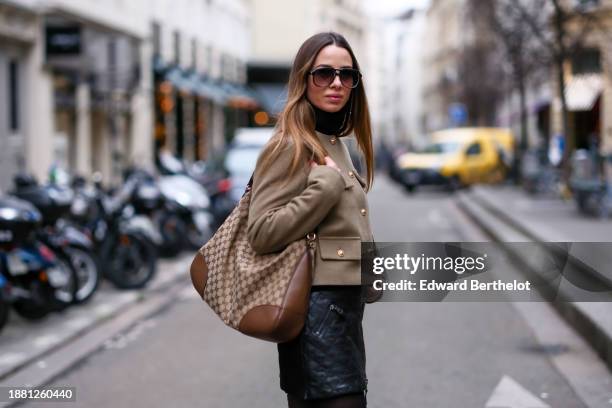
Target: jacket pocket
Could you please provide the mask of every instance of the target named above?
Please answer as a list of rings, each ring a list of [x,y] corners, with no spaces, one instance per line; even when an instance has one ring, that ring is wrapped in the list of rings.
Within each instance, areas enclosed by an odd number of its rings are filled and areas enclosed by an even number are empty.
[[[327,309],[323,319],[318,325],[314,332],[315,336],[324,337],[326,333],[330,330],[337,335],[337,331],[342,329],[341,325],[344,325],[345,313],[343,309],[337,305],[332,302]]]
[[[321,259],[326,260],[361,260],[361,237],[319,237],[318,242]]]

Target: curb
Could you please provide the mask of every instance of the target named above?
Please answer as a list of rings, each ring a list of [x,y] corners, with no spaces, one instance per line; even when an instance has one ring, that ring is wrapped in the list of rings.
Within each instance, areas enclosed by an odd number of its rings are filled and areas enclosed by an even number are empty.
[[[164,292],[156,292],[152,294],[151,298],[141,302],[124,312],[106,320],[72,342],[65,343],[55,351],[47,355],[42,359],[23,368],[2,384],[6,387],[31,387],[36,388],[45,386],[105,346],[106,342],[115,335],[130,329],[139,323],[163,311],[174,304],[176,297],[180,295],[186,286],[181,283],[187,283],[188,279],[179,279],[176,283],[168,286]],[[32,402],[32,399],[20,399],[20,400],[0,402],[0,408],[19,406],[27,402]]]
[[[524,235],[531,241],[538,242],[572,242],[573,240],[545,226],[539,225],[538,227],[539,231],[521,219],[513,216],[505,209],[492,201],[482,189],[474,188],[472,195],[473,199],[489,212],[498,217],[498,218]],[[576,266],[597,279],[612,289],[612,277],[603,274],[594,267],[589,267],[589,260],[570,254],[569,260]]]
[[[587,302],[573,302],[567,294],[560,291],[556,300],[550,303],[557,311],[587,342],[597,352],[612,373],[612,322],[611,313],[612,305],[607,303]],[[474,197],[477,193],[462,193],[458,195],[457,203],[459,207],[473,220],[495,241],[504,244],[504,242],[546,242],[541,235],[531,233],[528,227],[509,216],[498,208],[494,208],[490,202],[483,203],[482,192],[479,197]],[[513,256],[513,258],[525,267],[530,268],[529,261],[519,257]],[[513,255],[510,246],[505,246],[507,252]]]
[[[122,300],[120,305],[113,310],[103,315],[98,316],[89,324],[76,330],[66,337],[57,343],[29,355],[24,359],[12,365],[0,370],[0,379],[3,383],[14,375],[19,375],[19,371],[32,364],[38,360],[42,359],[93,331],[100,326],[120,316],[140,304],[145,303],[152,297],[172,287],[179,282],[185,280],[191,259],[191,255],[187,255],[183,254],[174,259],[162,260],[158,263],[158,273],[146,288],[134,291],[123,291],[116,289],[119,292],[124,292],[125,300]],[[165,274],[159,274],[159,267],[169,266],[166,263],[172,264],[172,271]],[[73,307],[79,307],[78,304]]]

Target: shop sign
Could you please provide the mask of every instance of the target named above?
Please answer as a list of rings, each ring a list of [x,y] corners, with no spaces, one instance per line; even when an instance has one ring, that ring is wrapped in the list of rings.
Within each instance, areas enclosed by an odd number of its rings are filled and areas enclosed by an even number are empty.
[[[47,56],[75,56],[80,55],[82,47],[82,34],[81,27],[77,26],[46,26],[46,52]]]

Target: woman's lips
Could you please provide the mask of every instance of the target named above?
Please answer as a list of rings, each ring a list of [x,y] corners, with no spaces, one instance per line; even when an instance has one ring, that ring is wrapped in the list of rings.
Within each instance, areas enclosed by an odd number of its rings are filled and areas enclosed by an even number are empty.
[[[343,98],[339,95],[329,95],[325,97],[332,101],[337,102],[341,101],[342,99]]]

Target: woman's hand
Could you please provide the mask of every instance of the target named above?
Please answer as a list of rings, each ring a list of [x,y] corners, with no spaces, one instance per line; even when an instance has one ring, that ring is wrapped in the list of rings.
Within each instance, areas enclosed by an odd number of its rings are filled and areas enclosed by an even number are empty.
[[[340,169],[334,161],[329,156],[325,156],[324,161],[325,159],[325,165],[332,168],[341,173],[341,171]],[[311,169],[317,168],[316,167],[320,164],[317,164],[314,160],[313,162],[311,159],[310,164]]]

